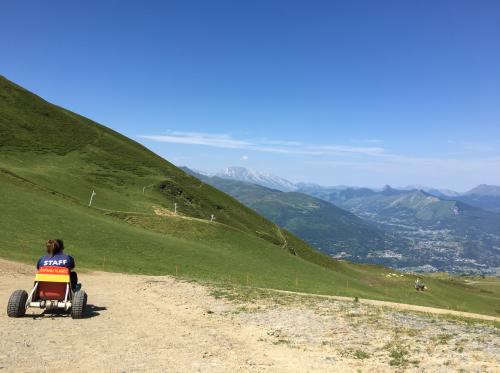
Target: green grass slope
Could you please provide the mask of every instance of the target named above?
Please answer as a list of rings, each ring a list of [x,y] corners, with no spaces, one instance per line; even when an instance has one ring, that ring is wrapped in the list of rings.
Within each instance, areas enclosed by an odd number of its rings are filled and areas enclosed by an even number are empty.
[[[320,293],[363,297],[458,309],[494,315],[499,307],[499,295],[494,291],[479,288],[451,279],[428,279],[431,292],[417,293],[410,288],[414,279],[411,275],[395,279],[388,277],[389,269],[375,266],[366,266],[331,260],[230,197],[180,170],[135,142],[83,117],[48,103],[5,79],[0,77],[0,206],[1,213],[0,257],[32,263],[43,253],[43,243],[47,238],[60,237],[66,241],[69,253],[74,255],[80,268],[99,269],[129,273],[158,274],[176,274],[191,279]],[[92,189],[98,192],[92,208],[86,206]],[[178,203],[180,213],[174,217],[171,213],[174,203]],[[209,222],[210,213],[216,215],[216,222]]]
[[[228,196],[190,176],[137,143],[107,128],[80,116],[48,103],[1,77],[0,82],[0,147],[1,151],[0,168],[44,188],[66,196],[82,204],[86,204],[93,189],[97,192],[93,207],[111,210],[153,213],[153,205],[173,211],[173,206],[176,202],[180,214],[202,219],[209,219],[211,214],[215,215],[218,222],[226,224],[252,234],[258,235],[272,242],[283,241],[273,224]]]

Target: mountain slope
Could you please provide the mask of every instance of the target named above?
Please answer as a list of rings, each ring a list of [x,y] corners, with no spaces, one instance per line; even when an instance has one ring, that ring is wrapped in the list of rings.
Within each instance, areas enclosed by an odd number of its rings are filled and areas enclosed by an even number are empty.
[[[98,193],[93,203],[94,208],[151,213],[153,203],[160,203],[163,208],[173,209],[173,204],[177,202],[179,213],[202,219],[209,219],[211,214],[216,214],[217,221],[254,234],[257,229],[277,238],[274,226],[252,211],[226,195],[186,174],[168,162],[131,140],[109,129],[80,116],[50,104],[2,79],[0,85],[0,147],[2,151],[1,167],[7,171],[57,192],[66,194],[83,203],[87,201],[93,188]]]
[[[483,209],[489,211],[493,212],[500,213],[500,186],[488,185],[482,184],[459,196],[456,199],[463,202]]]
[[[198,174],[188,169],[184,169],[205,182],[230,195],[280,226],[290,231],[322,251],[331,255],[342,255],[354,260],[368,248],[379,250],[384,250],[390,247],[394,239],[372,224],[368,223],[349,212],[322,200],[302,193],[292,192],[284,192],[254,184],[235,180],[229,180],[218,177],[210,177]]]
[[[430,187],[422,185],[410,185],[408,186],[395,188],[399,190],[412,191],[422,191],[428,194],[433,195],[440,198],[454,198],[460,196],[460,193],[457,192],[449,189],[442,189]]]
[[[474,195],[487,196],[500,197],[500,186],[481,184],[476,187],[465,193],[465,195]]]
[[[69,203],[76,214],[72,219],[77,219],[96,212],[76,212],[87,205],[92,189],[96,192],[92,207],[100,212],[139,226],[164,231],[165,223],[160,228],[153,221],[167,220],[166,215],[172,214],[177,203],[176,225],[181,217],[193,219],[184,232],[180,231],[173,234],[190,241],[194,225],[202,227],[214,214],[219,232],[229,228],[236,229],[234,235],[243,234],[242,240],[250,242],[247,236],[254,236],[262,247],[275,247],[289,255],[286,243],[292,245],[295,253],[309,261],[332,264],[297,238],[276,226],[256,213],[225,194],[189,175],[135,142],[105,127],[83,117],[51,104],[3,78],[0,79],[0,175],[5,194],[13,195],[11,200],[4,200],[1,204],[13,204],[12,215],[24,206],[29,210],[41,205],[52,206],[56,197]],[[9,225],[11,230],[4,229],[1,239],[6,244],[2,250],[13,249],[17,242],[26,242],[25,238],[33,235],[24,229],[21,216],[9,218],[9,222],[17,221],[18,225]],[[54,232],[73,238],[84,233],[70,231],[71,222],[61,222],[68,230],[54,228]],[[30,203],[28,207],[16,197],[21,195]],[[90,223],[84,231],[89,236],[93,235]],[[27,223],[31,219],[36,220],[37,215],[27,215]],[[110,227],[115,223],[105,220]],[[39,239],[45,239],[46,235],[40,235]]]

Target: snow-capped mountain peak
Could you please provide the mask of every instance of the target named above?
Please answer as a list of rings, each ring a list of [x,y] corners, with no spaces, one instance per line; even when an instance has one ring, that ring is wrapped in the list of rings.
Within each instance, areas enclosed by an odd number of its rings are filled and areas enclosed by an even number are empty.
[[[228,167],[223,171],[216,174],[216,176],[223,178],[242,181],[260,185],[266,187],[283,191],[292,191],[297,190],[297,186],[290,181],[272,174],[258,171],[256,170],[233,166],[234,167]]]

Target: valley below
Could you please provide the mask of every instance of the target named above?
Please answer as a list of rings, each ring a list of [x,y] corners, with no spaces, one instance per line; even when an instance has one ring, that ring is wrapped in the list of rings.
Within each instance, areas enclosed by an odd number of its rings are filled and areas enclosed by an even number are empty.
[[[457,273],[498,274],[500,266],[499,256],[500,250],[500,215],[445,196],[438,197],[421,190],[399,190],[387,186],[382,190],[378,191],[366,188],[351,188],[341,189],[317,187],[304,188],[302,192],[320,198],[344,209],[370,223],[386,234],[385,244],[383,248],[366,246],[364,251],[354,253],[348,248],[341,251],[336,247],[325,248],[324,251],[335,257],[390,266],[404,271],[417,272],[434,272],[443,271]]]
[[[496,275],[500,273],[500,268],[495,257],[492,263],[485,258],[477,259],[472,255],[467,255],[467,248],[473,246],[453,230],[445,227],[440,228],[422,225],[417,222],[410,224],[406,220],[395,217],[382,217],[375,214],[365,213],[359,213],[359,216],[378,225],[382,229],[390,233],[395,237],[400,237],[400,245],[393,245],[388,250],[371,250],[365,257],[353,258],[349,255],[342,256],[348,259],[385,265],[407,272],[437,272],[444,271],[453,273],[488,274]],[[493,239],[500,242],[500,236],[494,235]]]

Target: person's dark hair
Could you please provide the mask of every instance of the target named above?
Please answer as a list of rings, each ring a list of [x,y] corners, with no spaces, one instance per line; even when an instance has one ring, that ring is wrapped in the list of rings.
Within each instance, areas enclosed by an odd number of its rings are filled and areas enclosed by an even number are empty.
[[[57,242],[59,246],[59,250],[62,251],[64,251],[65,247],[64,249],[64,244],[63,240],[59,239],[54,240]]]
[[[52,256],[56,255],[64,250],[64,245],[63,241],[59,239],[54,239],[56,240],[51,240],[47,241],[46,246],[47,253]]]

